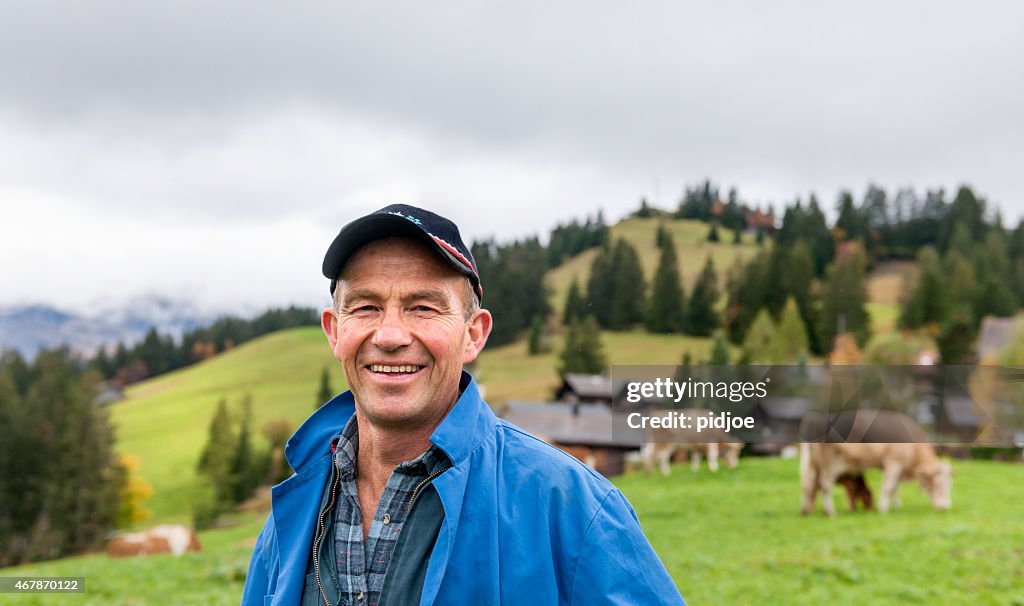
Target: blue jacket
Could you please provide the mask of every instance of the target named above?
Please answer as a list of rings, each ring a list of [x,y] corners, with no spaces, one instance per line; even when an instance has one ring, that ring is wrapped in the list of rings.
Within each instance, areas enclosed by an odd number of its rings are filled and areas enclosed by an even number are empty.
[[[684,604],[678,590],[643,534],[634,511],[617,488],[572,457],[495,417],[471,379],[454,407],[430,439],[447,454],[454,466],[433,481],[446,513],[426,572],[420,604],[630,605]],[[272,511],[256,542],[242,597],[243,606],[296,605],[300,600],[320,500],[332,463],[328,440],[339,432],[354,411],[354,398],[349,391],[332,399],[311,416],[288,441],[284,455],[297,473],[272,489]]]

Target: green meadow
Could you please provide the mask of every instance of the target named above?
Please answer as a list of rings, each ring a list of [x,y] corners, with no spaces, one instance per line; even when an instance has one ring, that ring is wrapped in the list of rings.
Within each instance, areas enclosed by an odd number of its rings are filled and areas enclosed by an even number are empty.
[[[840,515],[831,520],[819,512],[804,518],[798,514],[800,494],[796,460],[744,458],[736,470],[690,472],[689,466],[676,466],[669,477],[639,473],[614,479],[635,507],[645,532],[690,605],[816,605],[939,604],[1024,605],[1024,466],[989,462],[955,462],[954,503],[951,511],[935,511],[915,484],[902,485],[903,508],[885,515],[874,512],[849,513],[839,493],[835,494]],[[162,605],[237,605],[252,544],[262,519],[251,515],[235,518],[236,526],[201,534],[205,551],[176,558],[166,555],[114,560],[99,554],[3,570],[3,575],[86,576],[86,595],[5,596],[0,599],[3,604]],[[879,476],[870,474],[867,482],[877,488]]]

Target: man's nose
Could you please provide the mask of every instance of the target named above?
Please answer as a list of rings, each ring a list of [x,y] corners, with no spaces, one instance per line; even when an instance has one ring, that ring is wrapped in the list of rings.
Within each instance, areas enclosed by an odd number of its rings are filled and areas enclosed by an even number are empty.
[[[412,337],[406,327],[400,312],[396,310],[390,310],[385,312],[380,324],[376,329],[372,338],[373,345],[388,351],[392,351],[401,347],[410,345],[412,342]]]

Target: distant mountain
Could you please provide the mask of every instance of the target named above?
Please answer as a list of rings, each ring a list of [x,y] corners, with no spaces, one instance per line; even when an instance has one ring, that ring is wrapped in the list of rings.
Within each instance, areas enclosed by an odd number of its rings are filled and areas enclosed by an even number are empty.
[[[91,355],[101,347],[120,342],[130,344],[140,341],[151,327],[156,327],[159,333],[179,338],[184,332],[213,323],[220,314],[202,310],[193,304],[153,295],[117,302],[104,302],[92,305],[86,311],[72,312],[41,304],[13,306],[0,306],[0,349],[14,349],[30,359],[41,349],[66,345],[77,351]]]

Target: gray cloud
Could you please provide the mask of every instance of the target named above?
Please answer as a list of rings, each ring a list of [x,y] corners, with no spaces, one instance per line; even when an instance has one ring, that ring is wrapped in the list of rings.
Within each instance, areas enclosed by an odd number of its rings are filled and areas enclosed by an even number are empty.
[[[642,6],[577,1],[556,3],[339,4],[58,2],[9,4],[0,31],[0,201],[13,221],[23,200],[55,200],[105,216],[187,233],[186,227],[253,229],[300,217],[330,232],[356,214],[400,198],[457,214],[471,235],[508,238],[546,230],[556,221],[604,208],[614,218],[635,207],[641,194],[673,206],[684,184],[710,176],[755,201],[782,203],[814,189],[828,206],[841,186],[861,192],[871,180],[886,186],[947,187],[968,181],[1012,218],[1024,210],[1024,190],[1018,168],[1024,94],[1024,5],[1010,2],[976,4],[920,2],[882,3],[737,2],[712,4],[646,3]]]

